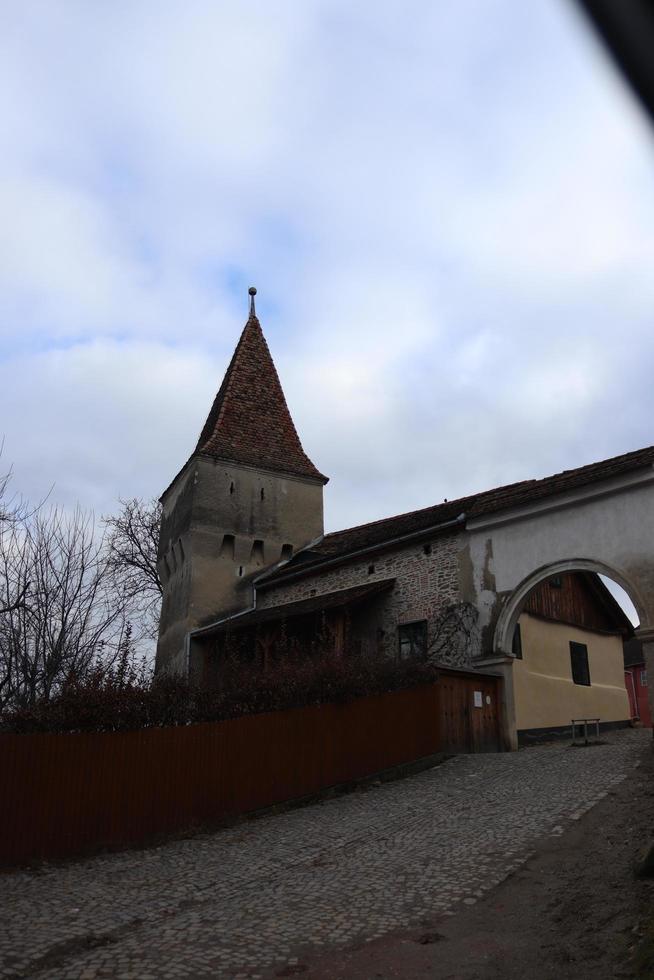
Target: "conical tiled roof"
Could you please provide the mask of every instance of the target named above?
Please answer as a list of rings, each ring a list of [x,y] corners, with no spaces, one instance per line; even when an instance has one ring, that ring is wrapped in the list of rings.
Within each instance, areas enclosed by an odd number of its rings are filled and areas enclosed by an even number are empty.
[[[196,452],[224,460],[327,481],[304,452],[289,411],[277,372],[257,317],[251,312],[198,441]]]

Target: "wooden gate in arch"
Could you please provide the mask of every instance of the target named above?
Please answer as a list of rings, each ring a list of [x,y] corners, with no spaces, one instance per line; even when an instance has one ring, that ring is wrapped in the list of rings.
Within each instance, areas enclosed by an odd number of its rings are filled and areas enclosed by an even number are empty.
[[[464,753],[502,751],[504,747],[502,733],[502,677],[462,670],[442,669],[439,678],[441,741],[443,752]]]

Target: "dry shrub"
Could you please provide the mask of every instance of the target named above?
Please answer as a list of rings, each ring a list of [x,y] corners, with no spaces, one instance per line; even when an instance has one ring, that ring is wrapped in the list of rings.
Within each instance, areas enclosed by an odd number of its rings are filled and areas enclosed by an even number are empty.
[[[220,689],[206,690],[192,687],[178,679],[162,677],[151,679],[145,669],[123,662],[110,667],[100,665],[81,677],[70,676],[55,697],[5,713],[0,721],[0,733],[125,731],[223,720],[253,714],[327,703],[342,703],[362,697],[390,692],[436,681],[437,670],[426,663],[392,661],[358,655],[342,657],[324,655],[302,661],[294,657],[282,657],[267,671],[235,663],[225,664]]]

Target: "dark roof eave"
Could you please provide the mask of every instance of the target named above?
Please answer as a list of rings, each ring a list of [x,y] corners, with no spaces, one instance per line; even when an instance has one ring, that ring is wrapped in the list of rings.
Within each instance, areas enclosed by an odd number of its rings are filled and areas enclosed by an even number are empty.
[[[319,482],[324,485],[329,482],[330,478],[321,473],[316,468],[303,470],[286,467],[281,465],[277,466],[269,462],[260,464],[256,463],[248,462],[227,456],[215,454],[201,450],[195,450],[197,451],[192,455],[232,465],[242,466],[249,469],[266,471],[278,474],[286,475],[310,481],[315,483]]]
[[[325,485],[330,479],[317,471],[317,475],[297,472],[281,468],[277,469],[270,466],[257,466],[253,464],[217,456],[199,451],[194,451],[160,495],[159,502],[163,503],[166,496],[180,477],[194,460],[198,458],[210,459],[219,462],[223,462],[228,465],[233,465],[255,470],[285,475],[314,483],[321,483]]]

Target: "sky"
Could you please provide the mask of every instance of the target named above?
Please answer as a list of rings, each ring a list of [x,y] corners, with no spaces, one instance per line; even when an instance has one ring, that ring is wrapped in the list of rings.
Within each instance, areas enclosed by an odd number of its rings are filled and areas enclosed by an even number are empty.
[[[111,514],[119,497],[159,495],[191,452],[247,316],[247,287],[257,285],[257,309],[305,450],[330,480],[325,492],[326,528],[333,530],[525,478],[537,477],[653,444],[654,132],[572,0],[293,0],[221,2],[217,0],[118,0],[111,4],[50,0],[4,4],[0,51],[0,432],[4,438],[3,463],[13,466],[15,488],[30,497]]]

